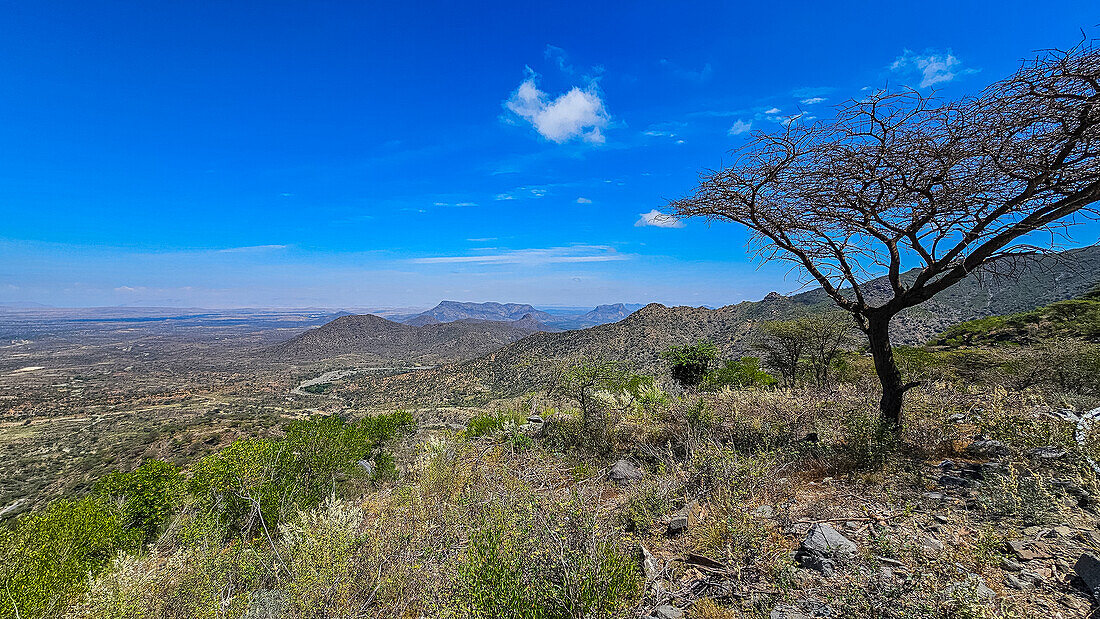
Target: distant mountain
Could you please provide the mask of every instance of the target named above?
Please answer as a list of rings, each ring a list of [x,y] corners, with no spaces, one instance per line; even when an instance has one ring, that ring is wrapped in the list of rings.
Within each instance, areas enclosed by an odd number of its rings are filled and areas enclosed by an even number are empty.
[[[526,315],[530,315],[536,320],[540,321],[551,318],[550,314],[538,310],[532,306],[527,304],[508,303],[504,304],[492,302],[478,303],[451,301],[444,300],[440,302],[436,307],[405,320],[405,324],[413,324],[413,321],[423,322],[428,318],[432,318],[439,322],[449,322],[467,319],[502,321],[514,321],[523,319]]]
[[[442,301],[433,309],[417,314],[398,318],[402,323],[417,326],[468,319],[504,321],[513,321],[520,320],[528,316],[545,326],[542,330],[550,330],[579,329],[621,320],[643,306],[639,304],[619,304],[601,305],[590,311],[565,311],[557,310],[552,313],[539,310],[529,304],[507,303],[503,304],[494,302],[478,303],[451,301]]]
[[[558,333],[535,333],[490,354],[413,376],[386,378],[385,392],[395,400],[436,400],[449,396],[452,401],[493,395],[513,395],[546,387],[553,379],[556,366],[581,357],[623,360],[642,373],[661,374],[666,370],[658,355],[669,346],[705,339],[714,343],[725,358],[748,354],[757,327],[764,322],[837,309],[830,298],[819,288],[789,297],[774,292],[758,302],[745,302],[716,309],[665,306],[652,303],[617,323]],[[1025,311],[1057,301],[1080,296],[1100,284],[1100,246],[1047,255],[1016,259],[1012,277],[996,277],[989,271],[977,273],[924,304],[906,311],[896,318],[893,331],[896,344],[925,342],[949,326],[975,318]],[[890,287],[884,278],[870,282],[871,298],[887,295]],[[916,270],[903,275],[907,280],[916,276]]]
[[[349,356],[365,362],[424,364],[452,363],[486,354],[544,328],[528,314],[516,321],[493,321],[466,319],[449,322],[439,322],[417,326],[395,322],[373,315],[350,315],[341,317],[270,348],[268,352],[281,358],[296,361],[307,361]]]

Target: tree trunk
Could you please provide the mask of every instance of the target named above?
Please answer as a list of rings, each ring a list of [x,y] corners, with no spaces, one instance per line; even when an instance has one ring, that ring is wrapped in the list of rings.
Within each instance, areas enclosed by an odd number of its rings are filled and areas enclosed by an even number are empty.
[[[900,371],[895,361],[890,340],[889,327],[891,315],[868,315],[866,319],[865,333],[868,337],[870,350],[873,358],[876,372],[882,388],[882,397],[880,401],[880,414],[884,420],[900,429],[903,394],[917,383],[904,384]]]

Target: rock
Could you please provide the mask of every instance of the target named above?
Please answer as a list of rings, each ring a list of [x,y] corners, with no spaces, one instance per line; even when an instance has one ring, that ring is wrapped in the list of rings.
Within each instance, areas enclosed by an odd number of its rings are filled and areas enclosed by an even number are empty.
[[[545,423],[528,421],[528,422],[518,426],[517,431],[532,438],[537,438],[543,434],[545,427]]]
[[[684,616],[684,611],[670,605],[665,604],[657,607],[653,612],[653,616],[657,619],[682,619]]]
[[[997,440],[984,438],[980,438],[969,445],[966,450],[969,454],[978,456],[993,457],[1008,455],[1010,451],[1009,447],[1004,443]]]
[[[800,546],[805,551],[811,552],[825,558],[849,558],[854,557],[858,549],[857,545],[837,531],[827,523],[816,523],[810,529],[805,539]]]
[[[776,514],[776,510],[772,506],[768,505],[763,505],[753,510],[753,515],[756,517],[766,519],[770,519],[774,518]]]
[[[1034,448],[1028,451],[1027,454],[1030,458],[1042,460],[1053,460],[1060,459],[1066,456],[1067,452],[1063,449],[1053,446],[1043,446]]]
[[[923,547],[933,553],[938,553],[945,550],[945,545],[935,537],[931,536],[925,536],[922,542]]]
[[[1007,558],[1002,558],[1000,562],[1002,569],[1010,571],[1017,572],[1023,570],[1023,565],[1011,559]]]
[[[689,527],[689,520],[687,516],[678,514],[673,515],[667,526],[667,534],[671,536],[682,534]]]
[[[535,423],[540,424],[544,423],[544,419],[538,415],[532,415],[527,418],[527,423]]]
[[[796,606],[788,604],[779,604],[769,613],[769,619],[811,619],[809,616],[802,612],[802,610]]]
[[[1024,590],[1030,587],[1012,574],[1006,574],[1005,577],[1005,582],[1008,587],[1018,590]]]
[[[941,501],[946,497],[942,493],[936,492],[925,492],[922,496],[924,499],[932,501]]]
[[[951,475],[942,475],[938,480],[938,485],[942,487],[966,487],[970,486],[972,482],[964,478]]]
[[[974,595],[978,598],[984,601],[991,601],[995,599],[996,593],[985,584],[981,577],[975,574],[967,574],[967,580],[954,583],[945,587],[945,592],[953,596],[957,590],[968,591],[972,588]]]
[[[1025,570],[1020,573],[1020,579],[1037,587],[1041,586],[1046,582],[1050,572],[1047,570],[1039,571],[1041,570]]]
[[[1075,573],[1081,578],[1092,593],[1094,598],[1100,600],[1100,560],[1088,553],[1084,553],[1078,559],[1074,567]]]
[[[960,423],[964,422],[968,420],[968,414],[960,412],[951,414],[947,419],[948,422],[955,423]]]
[[[642,557],[642,563],[646,581],[647,583],[655,580],[659,572],[658,564],[656,559],[645,546],[640,544],[639,546]]]
[[[1029,561],[1037,559],[1046,559],[1053,558],[1049,548],[1046,544],[1032,540],[1014,540],[1007,543],[1010,550],[1022,561]]]
[[[1075,535],[1075,531],[1071,528],[1067,526],[1063,525],[1059,525],[1052,528],[1051,530],[1056,536],[1064,538],[1071,538]]]
[[[642,478],[644,474],[642,470],[630,462],[624,459],[620,459],[612,465],[609,474],[610,478],[615,481],[621,483],[632,481]]]

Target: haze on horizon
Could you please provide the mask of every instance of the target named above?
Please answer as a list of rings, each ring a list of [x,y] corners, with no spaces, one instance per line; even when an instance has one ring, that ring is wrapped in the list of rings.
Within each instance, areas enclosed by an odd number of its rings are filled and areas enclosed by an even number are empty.
[[[828,117],[833,106],[889,84],[957,98],[1010,73],[1035,50],[1096,35],[1095,2],[1062,2],[1035,11],[1031,2],[924,3],[918,11],[887,3],[743,5],[710,2],[688,7],[645,3],[631,9],[572,2],[548,7],[486,2],[469,11],[447,3],[391,6],[290,4],[279,7],[217,3],[173,3],[142,11],[130,3],[9,3],[0,31],[0,167],[0,303],[38,303],[57,306],[294,307],[429,307],[444,299],[587,307],[617,302],[720,306],[804,287],[784,264],[755,265],[745,250],[746,233],[737,226],[663,220],[656,209],[692,188],[700,170],[720,167],[751,130],[774,131],[799,114],[803,122]],[[1095,224],[1076,228],[1072,245],[1092,245],[1100,232]]]

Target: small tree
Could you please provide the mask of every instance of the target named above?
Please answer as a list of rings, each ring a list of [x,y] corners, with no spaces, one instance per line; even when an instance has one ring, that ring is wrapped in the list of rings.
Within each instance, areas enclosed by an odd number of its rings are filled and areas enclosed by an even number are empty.
[[[684,389],[696,388],[704,379],[717,356],[718,350],[712,343],[705,341],[698,341],[694,344],[671,346],[662,353],[662,358],[669,362],[672,376]]]
[[[759,341],[753,342],[753,347],[761,351],[768,366],[779,372],[783,383],[788,386],[792,386],[796,383],[800,364],[808,344],[806,332],[802,325],[796,320],[767,322],[763,325]]]
[[[880,412],[889,422],[899,423],[904,393],[918,383],[904,383],[892,353],[890,322],[900,311],[923,303],[997,259],[1042,249],[1057,249],[1073,216],[1097,216],[1091,206],[1100,199],[1100,49],[1087,41],[1068,51],[1048,51],[1024,65],[1012,76],[990,86],[975,97],[944,103],[913,90],[878,92],[839,108],[833,120],[811,125],[795,121],[776,134],[756,132],[729,168],[705,173],[693,195],[669,204],[674,217],[700,216],[739,223],[752,230],[751,244],[759,257],[792,261],[812,277],[841,308],[851,313],[868,340],[882,390]],[[886,289],[867,285],[874,277],[886,273]],[[913,262],[918,268],[906,274],[902,269]]]
[[[613,361],[599,361],[588,360],[578,362],[565,370],[558,383],[558,390],[577,401],[580,406],[585,429],[590,431],[601,430],[600,425],[606,426],[606,418],[597,414],[599,406],[593,400],[594,393],[601,390],[619,390],[629,376],[622,363]]]
[[[854,328],[848,316],[835,313],[811,314],[799,320],[805,334],[807,345],[807,358],[816,383],[822,387],[828,386],[830,371],[840,355],[852,341],[852,332]]]

